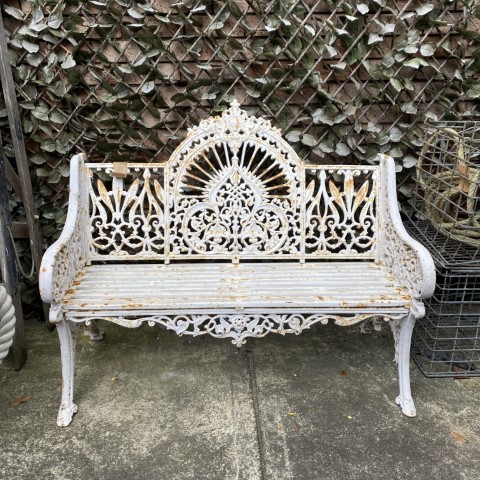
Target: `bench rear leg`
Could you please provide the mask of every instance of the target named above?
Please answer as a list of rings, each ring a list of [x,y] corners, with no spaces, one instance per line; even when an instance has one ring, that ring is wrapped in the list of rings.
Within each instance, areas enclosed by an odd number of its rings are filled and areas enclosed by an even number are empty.
[[[410,379],[410,348],[413,329],[415,322],[415,317],[411,311],[408,316],[401,320],[399,328],[398,345],[397,349],[398,360],[399,386],[400,394],[396,399],[396,403],[401,406],[403,413],[407,416],[412,417],[416,417],[416,411],[413,399],[411,394]]]
[[[62,372],[62,396],[61,405],[58,413],[57,422],[57,426],[66,426],[70,424],[74,413],[78,412],[78,407],[73,401],[74,378],[75,368],[76,337],[78,328],[78,324],[68,321],[63,318],[57,325],[57,331],[59,336],[61,352]]]
[[[99,341],[103,340],[104,336],[104,332],[99,326],[96,320],[90,320],[90,322],[86,323],[84,329],[84,334],[85,336],[89,336],[92,341]]]

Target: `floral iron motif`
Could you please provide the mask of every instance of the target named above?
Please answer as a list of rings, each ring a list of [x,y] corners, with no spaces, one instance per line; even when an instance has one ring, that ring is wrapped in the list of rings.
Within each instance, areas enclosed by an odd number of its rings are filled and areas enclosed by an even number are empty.
[[[187,138],[172,156],[167,168],[170,223],[172,233],[169,239],[171,257],[197,256],[229,258],[250,257],[270,255],[275,256],[300,254],[301,246],[300,202],[302,189],[302,163],[293,150],[282,138],[279,130],[272,127],[269,121],[249,116],[234,103],[222,116],[208,119],[190,131]]]
[[[142,168],[142,177],[135,178],[128,187],[122,178],[113,177],[111,189],[108,189],[99,177],[96,182],[96,190],[94,181],[90,183],[90,196],[92,208],[90,216],[90,243],[92,256],[103,253],[113,256],[125,256],[134,255],[139,256],[163,253],[165,244],[164,191],[157,178],[152,178],[151,168]],[[102,168],[109,173],[111,169],[107,166]],[[101,166],[96,170],[102,170]]]
[[[292,313],[277,314],[271,313],[253,313],[251,314],[183,314],[177,315],[153,314],[142,317],[136,317],[120,316],[110,317],[99,315],[87,319],[73,315],[68,315],[68,319],[73,322],[90,324],[96,320],[107,320],[128,328],[139,328],[144,322],[152,326],[159,324],[175,332],[179,335],[189,335],[193,336],[210,335],[216,338],[231,338],[233,344],[239,347],[243,345],[249,337],[261,338],[272,332],[283,335],[293,333],[299,335],[303,330],[311,328],[316,322],[325,325],[330,321],[341,326],[347,326],[356,324],[378,316],[378,313],[371,313],[347,315],[340,315],[321,313],[302,314]],[[386,321],[400,318],[405,315],[380,314],[381,318]]]
[[[243,165],[239,165],[239,158],[233,155],[231,161],[210,180],[204,194],[199,198],[179,202],[181,206],[175,214],[182,221],[180,231],[189,252],[203,254],[224,254],[236,256],[264,253],[271,254],[281,250],[288,241],[289,217],[294,213],[288,200],[280,201],[276,198],[268,195],[268,182],[262,181]]]
[[[235,103],[220,116],[207,119],[191,130],[167,164],[128,164],[128,178],[107,177],[112,173],[112,164],[92,164],[88,166],[91,175],[90,190],[91,205],[90,224],[91,258],[161,258],[166,261],[177,258],[216,258],[237,261],[241,258],[271,258],[284,257],[298,259],[326,257],[333,258],[375,258],[377,245],[377,210],[378,166],[351,167],[319,166],[305,166],[293,150],[282,138],[280,132],[265,119],[250,117]]]
[[[350,255],[356,256],[361,255],[372,256],[376,242],[377,218],[376,206],[377,186],[377,171],[375,167],[369,169],[347,168],[332,169],[330,166],[313,171],[318,171],[318,180],[311,180],[306,189],[305,198],[305,248],[307,254],[322,255],[333,253],[345,256]],[[363,182],[359,188],[355,188],[355,177]],[[335,181],[333,173],[344,180]]]

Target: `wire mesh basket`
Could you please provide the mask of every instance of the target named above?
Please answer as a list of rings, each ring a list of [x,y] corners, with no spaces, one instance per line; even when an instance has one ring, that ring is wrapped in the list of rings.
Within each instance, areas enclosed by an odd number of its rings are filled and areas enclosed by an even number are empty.
[[[442,235],[427,221],[413,222],[408,220],[405,224],[412,236],[421,242],[428,248],[434,259],[436,267],[436,286],[433,296],[426,301],[426,316],[416,322],[413,334],[411,354],[414,361],[426,377],[471,377],[480,376],[480,268],[475,248]]]
[[[478,315],[480,318],[480,269],[446,269],[437,267],[436,278],[436,288],[433,296],[428,303],[428,309],[432,314],[441,316],[455,314]]]
[[[479,258],[480,248],[480,121],[467,121],[463,122],[436,122],[425,125],[424,144],[419,156],[411,200],[412,211],[410,215],[412,222],[416,223],[419,230],[427,230],[428,242],[440,249],[440,254],[445,256],[444,260],[449,263],[460,254],[461,261],[468,262]]]
[[[480,313],[471,313],[449,312],[441,308],[428,308],[427,316],[416,322],[412,340],[412,347],[411,352],[413,360],[426,377],[473,377],[480,376]],[[434,313],[438,309],[441,313]]]

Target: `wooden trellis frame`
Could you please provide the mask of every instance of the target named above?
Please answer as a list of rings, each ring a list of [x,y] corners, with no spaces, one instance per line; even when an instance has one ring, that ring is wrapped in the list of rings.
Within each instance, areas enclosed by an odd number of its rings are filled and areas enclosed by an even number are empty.
[[[399,169],[414,166],[411,148],[416,146],[414,126],[428,118],[442,118],[443,114],[460,115],[472,108],[479,68],[476,33],[480,28],[474,2],[355,0],[336,2],[325,0],[221,1],[187,0],[174,3],[162,0],[118,2],[114,0],[40,2],[15,1],[6,6],[9,46],[15,61],[15,84],[28,140],[26,146],[35,180],[34,189],[42,198],[40,214],[45,237],[57,237],[65,219],[59,207],[65,204],[69,157],[83,151],[95,162],[127,161],[164,162],[186,134],[186,127],[224,109],[235,96],[250,114],[265,116],[281,129],[302,159],[319,163],[372,162],[376,151],[392,154]]]

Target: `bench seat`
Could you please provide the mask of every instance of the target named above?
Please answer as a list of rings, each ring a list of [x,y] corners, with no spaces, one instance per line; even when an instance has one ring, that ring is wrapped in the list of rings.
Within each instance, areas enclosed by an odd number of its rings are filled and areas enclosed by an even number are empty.
[[[399,286],[385,268],[372,262],[315,262],[303,264],[296,262],[238,263],[150,264],[98,264],[84,267],[62,301],[62,307],[68,316],[71,311],[76,317],[83,312],[87,316],[96,311],[106,315],[124,314],[130,311],[140,314],[151,311],[174,312],[226,311],[273,310],[314,312],[318,311],[345,312],[351,310],[369,312],[375,310],[406,313],[412,304],[407,291]]]

